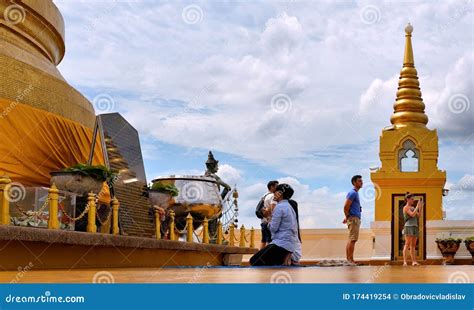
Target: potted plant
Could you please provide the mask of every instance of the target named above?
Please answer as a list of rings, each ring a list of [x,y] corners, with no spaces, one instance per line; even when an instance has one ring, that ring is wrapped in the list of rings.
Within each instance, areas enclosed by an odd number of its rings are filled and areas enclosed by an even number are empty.
[[[472,257],[472,263],[474,263],[474,236],[473,236],[466,238],[464,241],[465,245],[467,249],[470,253]]]
[[[174,184],[167,184],[160,182],[154,182],[148,190],[148,194],[150,201],[153,206],[158,206],[165,209],[168,207],[172,198],[178,196],[179,192],[177,188]]]
[[[108,182],[110,185],[115,179],[117,174],[104,166],[98,165],[96,166],[84,164],[78,164],[64,169],[60,171],[51,172],[51,184],[55,184],[59,189],[76,193],[82,195],[90,192],[97,193],[101,191],[104,182]]]
[[[454,263],[454,257],[457,251],[462,240],[463,239],[457,238],[453,238],[449,237],[451,238],[437,238],[435,242],[437,243],[438,247],[442,254],[444,263],[450,265]]]

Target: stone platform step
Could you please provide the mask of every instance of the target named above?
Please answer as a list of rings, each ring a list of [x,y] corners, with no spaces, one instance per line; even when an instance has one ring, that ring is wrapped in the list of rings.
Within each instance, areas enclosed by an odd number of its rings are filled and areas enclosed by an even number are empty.
[[[98,268],[156,267],[173,266],[221,266],[236,258],[240,257],[240,261],[243,255],[257,253],[256,249],[222,245],[194,243],[128,236],[46,229],[4,225],[0,225],[0,266],[5,270],[16,270],[20,267],[32,265],[34,269],[65,269]]]

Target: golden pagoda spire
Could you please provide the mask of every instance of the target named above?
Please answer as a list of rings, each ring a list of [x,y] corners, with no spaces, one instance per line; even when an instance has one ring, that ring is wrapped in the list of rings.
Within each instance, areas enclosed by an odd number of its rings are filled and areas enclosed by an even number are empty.
[[[412,125],[425,127],[428,122],[428,118],[424,111],[425,107],[421,95],[417,73],[414,64],[414,60],[411,39],[413,28],[409,22],[405,29],[406,34],[405,49],[403,65],[400,75],[396,101],[394,104],[394,113],[391,117],[391,122],[395,127],[399,127],[408,125]]]

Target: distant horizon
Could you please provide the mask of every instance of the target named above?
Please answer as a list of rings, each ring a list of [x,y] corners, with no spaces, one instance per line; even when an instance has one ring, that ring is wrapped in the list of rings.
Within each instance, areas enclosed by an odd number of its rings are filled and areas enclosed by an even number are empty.
[[[139,131],[148,183],[157,176],[186,174],[199,175],[204,173],[208,150],[212,150],[220,165],[219,177],[239,190],[239,225],[260,227],[254,211],[259,198],[266,192],[266,183],[273,179],[291,184],[295,190],[295,198],[299,203],[302,229],[344,228],[342,210],[346,193],[351,189],[350,178],[356,174],[362,175],[366,186],[361,191],[363,229],[374,219],[374,188],[370,180],[370,168],[379,166],[379,137],[384,127],[389,126],[404,52],[404,28],[408,21],[413,25],[413,45],[415,62],[428,118],[428,128],[437,130],[439,138],[439,169],[448,171],[446,187],[451,191],[442,203],[448,219],[474,220],[473,101],[472,79],[474,56],[472,49],[472,25],[472,9],[468,2],[438,3],[423,1],[404,4],[390,3],[363,4],[354,2],[336,3],[293,1],[213,4],[205,1],[152,3],[144,1],[114,2],[54,1],[63,15],[66,29],[66,54],[59,68],[65,79],[93,103],[97,114],[119,112]]]

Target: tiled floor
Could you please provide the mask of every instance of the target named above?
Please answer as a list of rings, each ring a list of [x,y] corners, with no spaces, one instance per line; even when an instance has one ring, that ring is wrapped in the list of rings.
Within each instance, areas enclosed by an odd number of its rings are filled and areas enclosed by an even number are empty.
[[[104,282],[127,283],[272,283],[369,283],[474,283],[474,266],[468,265],[455,265],[451,266],[435,265],[412,267],[406,267],[395,265],[384,265],[382,266],[333,267],[292,267],[288,268],[214,267],[166,268],[91,269],[73,270],[52,270],[6,271],[0,272],[0,282],[37,283],[81,283]]]

